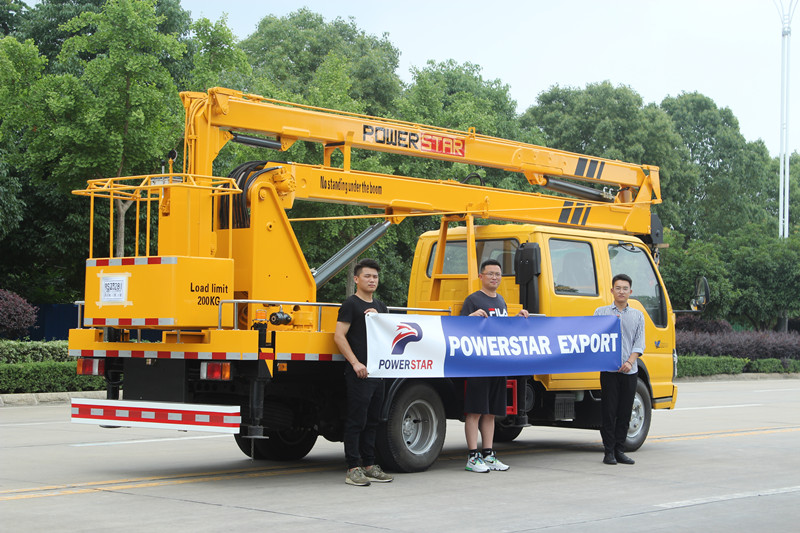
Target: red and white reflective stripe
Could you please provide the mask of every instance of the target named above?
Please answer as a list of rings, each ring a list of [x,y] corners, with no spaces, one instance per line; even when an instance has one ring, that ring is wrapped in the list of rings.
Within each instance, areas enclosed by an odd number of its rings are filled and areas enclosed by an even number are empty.
[[[107,266],[118,266],[139,265],[162,264],[177,264],[178,257],[124,257],[120,258],[92,259],[86,259],[86,267]]]
[[[101,425],[115,425],[164,429],[192,430],[234,434],[239,432],[241,420],[240,406],[188,404],[163,402],[87,399],[73,398],[72,404],[71,422]]]
[[[284,361],[344,361],[346,360],[342,354],[309,353],[284,353],[262,352],[262,356],[267,360]]]
[[[255,352],[210,352],[188,351],[184,352],[157,350],[92,350],[70,349],[68,355],[78,357],[104,357],[165,359],[188,360],[229,360],[254,361],[258,359],[258,354]]]
[[[173,326],[176,322],[175,318],[84,318],[84,326],[90,327],[95,326]]]

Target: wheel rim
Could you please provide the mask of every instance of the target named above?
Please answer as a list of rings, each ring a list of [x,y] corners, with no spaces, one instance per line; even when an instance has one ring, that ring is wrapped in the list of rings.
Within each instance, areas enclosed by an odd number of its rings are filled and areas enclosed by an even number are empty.
[[[645,419],[644,406],[640,395],[637,391],[634,398],[630,422],[627,435],[629,439],[635,439],[642,430]]]
[[[426,401],[418,399],[410,404],[405,411],[402,422],[402,429],[403,441],[410,452],[414,454],[423,454],[430,450],[436,439],[436,429],[438,426],[438,421],[432,405]]]

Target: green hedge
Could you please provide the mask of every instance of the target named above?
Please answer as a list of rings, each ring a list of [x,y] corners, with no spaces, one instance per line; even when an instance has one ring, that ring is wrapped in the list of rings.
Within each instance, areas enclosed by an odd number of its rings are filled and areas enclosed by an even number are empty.
[[[76,375],[76,360],[68,355],[67,341],[20,341],[0,340],[0,393],[16,393],[57,392],[87,390],[102,390],[106,387],[103,378],[99,377]],[[771,358],[754,360],[727,356],[701,356],[694,354],[678,355],[678,377],[707,376],[718,374],[738,374],[743,372],[770,373],[800,372],[800,360]]]
[[[718,356],[714,357],[687,355],[679,355],[677,365],[677,377],[708,376],[718,374],[741,374],[750,361],[745,358],[736,358],[728,356]]]
[[[769,358],[767,359],[763,359],[751,361],[746,368],[746,372],[759,373],[795,373],[800,372],[800,360]]]
[[[75,360],[68,355],[67,341],[28,341],[0,340],[0,364],[5,363],[11,364],[50,361],[59,361],[63,362]]]
[[[101,377],[76,375],[76,361],[61,362],[55,361],[44,361],[46,362],[0,364],[0,393],[29,393],[101,390],[105,390],[105,380]]]

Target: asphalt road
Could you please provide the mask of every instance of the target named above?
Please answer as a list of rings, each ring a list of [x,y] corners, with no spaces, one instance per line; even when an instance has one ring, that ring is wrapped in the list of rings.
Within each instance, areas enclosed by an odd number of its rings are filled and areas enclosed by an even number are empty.
[[[479,474],[464,472],[463,424],[450,421],[443,455],[428,472],[397,475],[394,482],[366,487],[345,486],[342,445],[321,440],[305,460],[292,463],[252,462],[239,451],[231,436],[138,429],[108,429],[69,423],[69,407],[65,404],[0,408],[0,530],[5,532],[54,531],[239,531],[255,527],[270,531],[405,531],[467,532],[504,531],[797,531],[800,514],[800,380],[782,380],[681,383],[676,411],[655,411],[649,439],[639,451],[631,454],[638,462],[634,466],[601,464],[602,450],[598,432],[549,428],[526,428],[515,442],[499,446],[499,457],[511,466],[510,471]]]

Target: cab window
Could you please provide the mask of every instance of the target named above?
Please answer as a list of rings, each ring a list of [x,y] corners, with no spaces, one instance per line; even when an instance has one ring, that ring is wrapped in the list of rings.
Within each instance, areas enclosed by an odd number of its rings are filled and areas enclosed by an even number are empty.
[[[511,276],[515,275],[514,266],[514,258],[516,250],[519,246],[519,242],[515,239],[494,239],[490,240],[476,240],[476,255],[478,259],[478,268],[484,260],[494,259],[500,262],[502,270],[504,276]],[[443,274],[467,274],[467,248],[466,241],[448,241],[446,245],[443,268]],[[431,278],[438,243],[434,243],[427,266],[427,276]]]
[[[612,276],[619,274],[626,274],[632,278],[632,293],[631,298],[640,302],[656,326],[663,327],[667,326],[666,303],[663,290],[647,253],[644,249],[629,243],[609,244],[609,254],[612,272]]]
[[[553,273],[555,293],[561,295],[598,296],[596,269],[593,251],[590,243],[583,241],[578,241],[555,239],[550,239],[549,244],[551,267]]]

